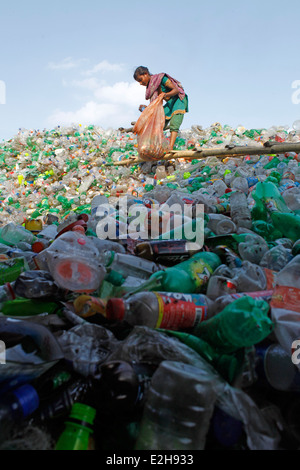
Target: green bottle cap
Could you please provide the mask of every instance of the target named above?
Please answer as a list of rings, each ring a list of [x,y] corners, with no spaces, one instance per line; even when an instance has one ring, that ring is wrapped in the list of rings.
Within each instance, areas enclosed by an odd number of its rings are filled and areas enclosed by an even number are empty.
[[[107,276],[106,274],[105,280],[115,286],[120,286],[124,283],[125,279],[124,278],[121,274],[116,271],[112,270]]]
[[[78,422],[81,422],[83,426],[85,422],[88,425],[93,425],[96,414],[96,410],[93,408],[87,405],[80,403],[74,403],[72,407],[69,417],[69,419],[74,420]]]

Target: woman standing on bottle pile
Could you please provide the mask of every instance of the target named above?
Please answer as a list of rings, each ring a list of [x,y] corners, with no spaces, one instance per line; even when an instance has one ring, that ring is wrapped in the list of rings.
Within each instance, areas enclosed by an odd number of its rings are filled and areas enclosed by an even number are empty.
[[[169,75],[164,73],[156,74],[151,74],[147,67],[139,66],[135,71],[133,76],[136,81],[146,88],[145,99],[151,102],[159,96],[163,92],[166,103],[164,106],[165,118],[165,128],[170,130],[171,134],[169,150],[173,150],[174,145],[181,125],[183,121],[184,114],[188,112],[188,97],[183,88],[180,82],[173,78]],[[139,110],[142,111],[147,107],[144,105],[140,105]]]

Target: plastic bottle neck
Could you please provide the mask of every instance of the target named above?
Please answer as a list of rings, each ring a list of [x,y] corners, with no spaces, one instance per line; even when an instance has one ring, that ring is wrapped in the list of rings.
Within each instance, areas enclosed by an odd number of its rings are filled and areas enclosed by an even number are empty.
[[[114,260],[115,256],[115,252],[114,251],[106,250],[108,251],[104,251],[101,255],[101,257],[103,257],[105,267],[110,267]]]

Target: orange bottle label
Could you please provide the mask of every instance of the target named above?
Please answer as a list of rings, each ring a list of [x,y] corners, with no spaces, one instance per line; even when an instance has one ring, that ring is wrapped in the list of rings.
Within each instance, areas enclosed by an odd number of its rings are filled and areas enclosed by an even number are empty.
[[[270,304],[271,308],[278,308],[292,311],[299,312],[300,298],[300,289],[288,286],[276,286],[274,290]]]
[[[159,315],[156,328],[175,330],[183,329],[195,327],[200,322],[206,319],[207,315],[207,307],[204,301],[201,301],[201,297],[191,294],[182,294],[172,293],[164,294],[155,292],[159,305]]]

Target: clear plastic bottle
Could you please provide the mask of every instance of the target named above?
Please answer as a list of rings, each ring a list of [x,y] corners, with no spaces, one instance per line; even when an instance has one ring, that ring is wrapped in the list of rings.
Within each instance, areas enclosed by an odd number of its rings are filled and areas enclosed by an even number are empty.
[[[212,186],[214,190],[215,191],[217,196],[219,197],[223,196],[227,188],[227,186],[223,180],[218,180],[214,182]]]
[[[259,263],[260,266],[266,268],[270,269],[274,271],[279,271],[285,267],[293,257],[290,250],[286,249],[283,245],[277,245],[269,250],[265,252],[265,253]]]
[[[259,264],[264,255],[269,251],[269,247],[267,243],[263,238],[258,235],[254,236],[249,235],[249,237],[246,237],[245,241],[242,241],[238,246],[238,250],[241,257],[244,261],[248,261],[252,263]]]
[[[160,292],[146,292],[135,293],[125,300],[121,298],[112,298],[108,300],[106,308],[106,317],[111,320],[125,321],[131,325],[140,325],[147,326],[151,328],[163,328],[173,330],[177,330],[194,327],[198,323],[207,319],[212,315],[212,308],[213,303],[207,296],[199,294],[188,294]]]
[[[45,226],[39,233],[38,232],[37,238],[41,239],[54,240],[58,232],[58,230],[57,225],[53,224]]]
[[[62,300],[64,296],[64,291],[58,287],[51,275],[48,271],[38,270],[30,270],[20,274],[19,276],[13,284],[13,288],[14,292],[17,297],[31,298],[33,299],[42,298],[54,300]]]
[[[282,196],[289,209],[293,211],[299,211],[300,213],[300,192],[299,187],[295,187],[287,189],[282,193]]]
[[[48,269],[56,282],[60,287],[77,292],[94,292],[101,284],[106,274],[106,270],[99,260],[99,251],[90,239],[84,235],[73,231],[69,231],[59,236],[46,250],[40,254],[45,254],[45,258],[41,256],[42,266],[44,258]]]
[[[79,194],[83,194],[82,193],[87,191],[90,187],[95,179],[95,177],[92,173],[85,178],[83,180],[80,185],[78,189]]]
[[[211,213],[210,215],[209,213],[209,219],[207,223],[207,227],[213,232],[217,235],[225,235],[231,233],[236,232],[237,228],[235,224],[231,219],[230,217],[225,216],[222,214],[215,214]]]
[[[166,201],[165,203],[161,205],[160,210],[164,211],[165,210],[170,211],[170,209],[174,204],[178,204],[181,208],[182,209],[186,206],[192,206],[192,204],[195,200],[195,198],[190,195],[191,194],[181,192],[176,190],[174,190],[171,195]]]
[[[248,183],[247,179],[243,177],[239,176],[237,177],[236,177],[231,181],[230,185],[233,190],[240,191],[246,194],[247,195],[249,190]]]
[[[99,253],[103,252],[104,251],[113,251],[117,253],[121,253],[125,254],[126,250],[122,244],[115,241],[109,240],[103,240],[93,236],[88,236],[88,237],[96,247],[99,251]]]
[[[252,224],[251,217],[251,213],[248,207],[247,199],[245,193],[239,191],[235,191],[230,196],[230,208],[231,218],[234,223],[239,227],[243,227],[251,229]]]
[[[214,300],[223,295],[230,294],[237,292],[237,285],[232,279],[217,275],[214,275],[209,279],[206,294],[210,299]]]
[[[165,171],[165,166],[161,165],[158,165],[156,169],[156,174],[155,172],[156,178],[157,180],[161,180],[166,178],[167,176],[166,169]]]
[[[248,261],[243,261],[241,268],[234,268],[232,280],[236,283],[238,292],[247,292],[265,290],[267,287],[267,280],[266,275],[262,267]]]
[[[105,251],[99,254],[98,259],[104,265],[107,270],[111,270],[116,271],[124,277],[130,276],[134,276],[140,279],[147,279],[154,273],[160,270],[160,267],[155,263],[151,261],[137,257],[133,255],[120,253],[116,253],[115,251]]]
[[[216,399],[216,395],[210,380],[200,374],[198,368],[181,362],[163,361],[153,376],[145,405],[140,428],[140,432],[134,450],[204,450],[208,431]]]

